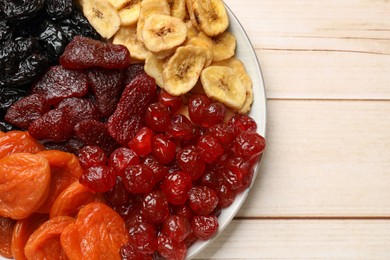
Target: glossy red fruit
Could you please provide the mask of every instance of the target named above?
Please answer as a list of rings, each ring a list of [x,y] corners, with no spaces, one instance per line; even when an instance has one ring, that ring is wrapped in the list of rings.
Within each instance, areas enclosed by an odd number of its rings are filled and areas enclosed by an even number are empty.
[[[129,166],[136,165],[140,163],[140,159],[138,155],[131,149],[123,147],[119,148],[118,148],[112,152],[110,156],[108,161],[108,165],[111,166],[116,174],[121,176],[124,169]]]
[[[130,166],[125,169],[123,174],[124,176],[123,181],[126,189],[131,193],[145,193],[150,192],[153,188],[155,184],[155,181],[153,177],[153,172],[150,168],[145,165],[133,165],[135,166]]]
[[[163,132],[166,130],[170,123],[170,114],[168,110],[165,106],[160,103],[153,103],[147,108],[145,116],[145,122],[147,126],[151,129],[156,132]]]
[[[130,65],[130,54],[127,48],[122,45],[115,45],[111,43],[99,41],[80,36],[75,36],[71,42],[66,47],[64,52],[60,58],[60,64],[65,67],[71,69],[82,69],[96,67],[101,67],[109,69],[116,69],[125,68]]]
[[[70,115],[73,119],[74,123],[77,123],[84,120],[90,119],[94,120],[98,120],[101,116],[101,115],[94,104],[91,100],[83,98],[80,98],[75,97],[71,98],[67,98],[61,101],[57,106],[58,109],[62,109],[66,108],[69,111]]]
[[[123,92],[120,100],[114,113],[108,118],[108,130],[111,136],[119,143],[123,146],[127,146],[128,143],[144,125],[144,118],[147,107],[152,103],[154,103],[157,97],[156,85],[154,79],[144,73],[139,75],[127,85]]]
[[[48,103],[53,105],[59,103],[63,99],[70,97],[81,97],[87,94],[88,90],[87,77],[85,72],[81,70],[70,70],[58,65],[50,68],[36,84],[32,86],[31,92],[33,93],[40,94],[44,96]]]
[[[131,63],[125,70],[125,76],[124,85],[127,85],[133,81],[138,75],[143,74],[145,73],[144,68],[144,63]]]
[[[207,134],[205,135],[204,135],[198,140],[197,147],[199,150],[202,157],[205,162],[210,164],[214,162],[218,157],[224,153],[224,150],[222,146],[216,138],[208,134]]]
[[[218,230],[219,225],[218,220],[215,216],[211,215],[212,216],[195,216],[192,220],[191,226],[194,234],[196,237],[202,240],[207,240],[211,238]]]
[[[187,252],[187,248],[185,244],[182,242],[176,242],[174,241],[169,237],[163,234],[159,234],[158,239],[158,251],[161,255],[167,259],[174,260],[183,260],[185,257]]]
[[[75,125],[74,130],[75,135],[87,145],[93,145],[101,147],[108,155],[119,146],[118,145],[108,132],[106,124],[100,121],[87,119],[82,121]]]
[[[185,218],[190,221],[191,221],[194,215],[194,213],[188,204],[189,203],[184,203],[186,204],[176,205],[172,205],[172,214],[175,215],[181,216]]]
[[[143,254],[150,254],[154,253],[157,249],[157,237],[155,227],[151,224],[143,222],[136,222],[133,226],[129,228],[130,240],[129,242],[137,248],[137,250]]]
[[[165,179],[163,181],[161,185],[161,189],[166,196],[167,200],[171,203],[175,205],[179,205],[185,203],[188,198],[188,192],[191,188],[192,186],[192,182],[191,177],[187,174],[183,172],[179,171],[176,172],[168,175],[167,175]]]
[[[90,85],[96,101],[96,105],[100,112],[105,116],[109,116],[115,111],[116,105],[120,98],[122,91],[124,87],[123,83],[125,74],[123,70],[111,70],[100,68],[89,69],[87,76],[88,76],[88,81]]]
[[[195,136],[195,128],[192,124],[184,115],[178,114],[172,116],[170,124],[167,129],[167,135],[173,138],[180,140],[186,140],[184,141],[192,140]]]
[[[168,216],[170,212],[169,211],[168,202],[163,192],[159,191],[152,191],[152,192],[145,194],[142,201],[142,206],[141,210],[142,214],[149,222],[156,223],[162,223]]]
[[[169,139],[166,135],[160,134],[155,136],[152,139],[152,154],[156,160],[162,164],[167,164],[171,162],[175,157],[176,153],[176,145],[174,141]]]
[[[147,166],[152,170],[154,175],[153,176],[156,182],[160,182],[161,181],[167,176],[169,172],[167,167],[160,163],[152,156],[148,156],[144,158],[143,163],[143,164]]]
[[[32,122],[37,119],[50,110],[50,106],[42,94],[32,94],[23,98],[16,102],[10,107],[8,109],[5,116],[5,120],[11,124],[18,127],[23,129],[27,129]]]
[[[188,101],[188,111],[191,121],[195,124],[200,125],[204,122],[206,113],[208,107],[211,103],[211,100],[204,94],[193,94],[195,95],[191,95]]]
[[[183,104],[183,100],[181,96],[173,96],[169,94],[169,93],[162,89],[159,94],[158,99],[159,103],[163,104],[166,108],[167,107],[170,113],[173,114],[179,110],[182,106]]]
[[[220,123],[212,126],[209,128],[208,128],[206,132],[214,137],[218,139],[218,140],[222,145],[222,146],[226,148],[232,145],[233,142],[235,138],[235,134],[234,133],[233,128],[230,127],[224,124]]]
[[[162,233],[166,235],[172,239],[173,241],[180,242],[184,241],[186,238],[191,232],[191,227],[190,223],[186,217],[179,215],[171,215],[165,220],[163,224]]]
[[[197,187],[192,187],[190,191],[189,192],[189,204],[194,213],[198,215],[208,215],[215,209],[218,204],[218,198],[214,190],[211,189],[205,186],[195,186]]]
[[[124,260],[153,260],[153,257],[150,255],[145,254],[141,253],[135,245],[131,243],[126,243],[128,244],[123,245],[120,250],[121,259]]]
[[[236,155],[246,158],[249,158],[260,155],[264,150],[266,145],[266,142],[264,138],[257,133],[256,132],[248,131],[244,131],[246,132],[241,132],[237,137],[234,142],[234,151]]]
[[[76,154],[74,155],[78,155],[79,151],[85,144],[80,140],[76,137],[74,136],[64,142],[46,142],[44,145],[46,149],[51,150],[58,150],[66,152]]]
[[[40,140],[42,140],[59,142],[69,140],[73,133],[73,121],[71,116],[67,109],[55,109],[46,113],[34,121],[29,125],[28,131],[33,138]]]
[[[116,177],[116,183],[112,189],[104,193],[104,198],[107,200],[105,201],[111,205],[111,206],[130,205],[133,203],[131,197],[130,193],[126,190],[122,181],[122,178],[118,177]]]
[[[254,119],[253,119],[247,115],[239,114],[238,114],[234,116],[228,121],[228,126],[232,128],[235,134],[236,135],[237,135],[242,132],[246,131],[250,131],[255,132],[257,129],[257,125]]]
[[[219,200],[218,201],[218,206],[222,208],[225,208],[229,206],[233,203],[236,196],[236,191],[229,188],[224,184],[222,183],[216,187],[216,190],[215,190]]]
[[[87,168],[81,176],[79,180],[79,182],[90,190],[94,192],[100,192],[100,193],[108,191],[112,189],[115,185],[116,181],[116,177],[113,173],[111,167],[105,166],[95,166],[93,167]]]
[[[152,139],[154,134],[153,133],[149,128],[145,127],[142,127],[136,134],[128,143],[128,147],[134,151],[140,156],[145,156],[151,153],[152,151]]]
[[[204,172],[206,167],[205,163],[202,158],[200,153],[196,147],[194,146],[189,146],[187,147],[182,149],[177,152],[176,157],[177,162],[183,172],[187,173],[194,180],[196,180],[200,178]]]
[[[104,151],[104,150],[97,146],[89,146],[89,145],[80,149],[78,157],[81,166],[85,169],[95,166],[105,166],[107,162],[107,157]]]
[[[204,119],[202,125],[204,127],[210,127],[216,124],[218,124],[223,123],[226,113],[226,108],[222,103],[216,102],[212,102],[207,108],[204,115]]]

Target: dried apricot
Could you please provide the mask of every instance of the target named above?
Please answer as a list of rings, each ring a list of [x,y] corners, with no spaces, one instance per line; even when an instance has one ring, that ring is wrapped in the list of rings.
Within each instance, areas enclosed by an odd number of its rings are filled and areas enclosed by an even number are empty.
[[[20,152],[35,153],[41,151],[45,149],[43,145],[38,142],[27,132],[17,130],[13,130],[6,133],[2,133],[0,136],[0,158],[2,158],[13,153]]]
[[[12,242],[11,246],[13,255],[14,258],[18,260],[27,260],[24,251],[25,246],[29,238],[39,226],[48,220],[48,215],[38,214],[34,214],[29,217],[21,220],[18,220],[15,225],[12,236]]]
[[[47,159],[40,155],[25,153],[15,153],[0,159],[0,216],[9,217],[13,219],[19,219],[26,218],[39,208],[44,203],[48,196],[50,187],[51,176],[49,163]]]
[[[83,207],[79,212],[75,223],[66,227],[61,235],[61,244],[67,256],[70,260],[77,259],[102,259],[106,260],[117,259],[121,259],[120,254],[120,247],[129,241],[129,236],[125,226],[124,220],[120,217],[121,216],[108,206],[98,202],[94,202]]]
[[[74,223],[74,219],[70,217],[66,216],[59,216],[49,220],[42,224],[29,238],[26,244],[25,249],[25,255],[27,259],[44,259],[49,260],[51,259],[56,260],[67,259],[61,245],[60,238],[61,234],[66,227]]]
[[[3,256],[7,258],[12,258],[11,242],[12,238],[13,229],[15,224],[15,221],[9,218],[1,217],[0,215],[0,256]]]
[[[104,202],[103,195],[89,191],[87,188],[78,182],[74,182],[74,183],[68,186],[57,198],[54,202],[50,210],[50,218],[53,218],[57,216],[68,216],[75,217],[82,206],[88,204],[92,202]]]
[[[41,156],[47,159],[49,163],[51,172],[51,180],[49,196],[45,202],[37,211],[39,213],[49,213],[51,207],[55,200],[62,191],[71,184],[78,180],[82,173],[82,169],[79,162],[77,157],[73,154],[60,151],[56,150],[47,150],[37,153]]]

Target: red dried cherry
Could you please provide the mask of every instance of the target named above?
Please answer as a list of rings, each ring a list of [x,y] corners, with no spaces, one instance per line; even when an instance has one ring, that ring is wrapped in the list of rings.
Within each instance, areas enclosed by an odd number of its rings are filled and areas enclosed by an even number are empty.
[[[173,240],[173,241],[180,242],[184,241],[186,238],[191,232],[191,227],[190,223],[186,217],[178,215],[171,215],[164,221],[163,225],[162,232]]]
[[[112,206],[117,205],[117,206],[122,205],[128,205],[132,203],[130,194],[125,188],[121,178],[117,176],[115,186],[104,194],[104,197],[108,203]]]
[[[152,138],[154,134],[153,135],[153,131],[146,127],[142,127],[130,141],[127,146],[132,149],[134,151],[140,156],[145,156],[151,153],[152,151]]]
[[[149,192],[153,189],[155,182],[154,178],[153,177],[153,172],[150,168],[145,165],[136,165],[132,166],[126,167],[123,173],[124,177],[123,181],[126,189],[131,193],[145,193]]]
[[[93,192],[105,192],[110,190],[114,187],[116,182],[116,178],[112,171],[111,167],[105,166],[96,166],[88,168],[87,168],[81,176],[79,182]]]
[[[129,166],[136,165],[140,163],[140,159],[138,155],[131,149],[124,147],[120,147],[122,148],[118,148],[112,152],[110,156],[108,161],[108,165],[112,167],[117,175],[122,175],[123,170],[127,167]]]
[[[153,223],[162,223],[168,216],[170,212],[169,211],[168,202],[163,192],[159,191],[152,191],[152,192],[145,194],[144,198],[143,198],[141,211],[143,216],[149,221]]]
[[[193,180],[199,179],[202,175],[206,167],[205,163],[202,158],[200,153],[195,146],[189,146],[180,150],[179,150],[176,156],[177,161],[182,171],[190,175]]]
[[[137,250],[143,254],[150,254],[155,253],[153,252],[157,250],[157,239],[155,227],[151,224],[143,222],[136,222],[129,230],[130,237],[130,241],[129,243],[133,245],[137,248]]]
[[[265,139],[257,133],[249,131],[244,131],[246,132],[241,132],[237,137],[234,142],[234,152],[239,156],[241,156],[245,158],[249,158],[260,155],[264,150],[265,148],[266,142],[265,144]]]
[[[183,104],[183,100],[181,96],[173,96],[169,94],[169,93],[162,89],[159,94],[158,99],[158,101],[166,107],[168,108],[170,113],[173,114],[179,110],[182,106]]]
[[[160,103],[152,103],[147,109],[145,115],[145,122],[147,126],[151,129],[156,132],[163,132],[166,130],[170,123],[170,115],[168,110],[165,106]]]
[[[255,132],[257,128],[257,126],[256,122],[252,118],[247,115],[242,114],[238,114],[234,116],[228,121],[228,126],[233,128],[235,135],[237,135],[242,132],[246,131],[250,131]]]
[[[161,189],[164,193],[165,194],[168,201],[173,204],[178,205],[185,203],[185,202],[188,198],[188,191],[191,189],[192,183],[191,177],[187,174],[183,172],[179,171],[176,172],[171,174],[167,176],[166,177],[163,181],[161,185]]]
[[[194,138],[195,128],[189,120],[184,115],[178,114],[173,116],[172,116],[170,124],[167,129],[167,134],[171,137],[181,140],[191,140]]]
[[[219,226],[218,221],[216,217],[212,215],[208,216],[195,216],[192,220],[191,226],[194,233],[196,237],[202,240],[207,240],[213,236],[217,231]]]
[[[174,260],[182,260],[184,259],[187,252],[187,250],[186,245],[182,242],[176,242],[174,241],[169,237],[163,234],[159,234],[158,239],[158,251],[161,255],[167,259]]]
[[[131,243],[126,243],[128,244],[123,245],[120,250],[121,259],[124,260],[151,260],[154,258],[150,255],[146,255],[141,253],[135,245]]]
[[[192,187],[190,191],[189,192],[189,204],[192,210],[198,215],[209,215],[215,208],[218,204],[218,198],[214,190],[211,189],[205,186],[199,186],[195,187]]]
[[[198,148],[203,159],[206,163],[213,163],[218,157],[224,153],[224,150],[222,146],[215,137],[212,136],[208,134],[201,136],[197,144],[197,148]]]
[[[152,139],[152,154],[157,161],[163,164],[167,164],[169,163],[175,158],[176,148],[175,142],[169,139],[166,135],[161,134],[154,136]]]
[[[219,142],[221,143],[223,147],[227,147],[231,146],[235,138],[235,134],[234,133],[233,128],[230,127],[224,124],[220,123],[221,124],[217,124],[207,129],[207,133],[218,139]]]
[[[169,172],[167,167],[160,163],[152,156],[148,156],[144,158],[143,164],[147,166],[152,170],[154,174],[154,178],[156,182],[160,182],[161,181],[167,176]]]
[[[96,146],[91,146],[87,145],[89,146],[85,146],[79,150],[79,153],[78,158],[81,166],[86,169],[87,168],[95,166],[105,166],[107,162],[107,157],[104,151],[100,147]]]
[[[191,121],[195,124],[200,125],[204,122],[205,118],[205,114],[208,107],[211,103],[211,100],[204,94],[195,94],[190,96],[188,103],[188,111]]]

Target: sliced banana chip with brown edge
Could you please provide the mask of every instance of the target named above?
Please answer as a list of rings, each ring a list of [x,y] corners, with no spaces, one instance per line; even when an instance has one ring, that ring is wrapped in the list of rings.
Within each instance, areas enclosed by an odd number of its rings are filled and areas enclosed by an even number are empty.
[[[142,33],[145,21],[150,15],[155,14],[161,14],[170,15],[170,9],[168,4],[166,0],[143,0],[141,4],[140,12],[137,24],[137,36],[139,41],[143,42]]]
[[[164,86],[163,73],[163,69],[165,65],[166,61],[162,59],[158,59],[156,56],[151,53],[147,56],[147,57],[145,61],[144,69],[146,73],[150,76],[155,79],[157,85],[162,88]]]
[[[139,18],[141,5],[142,0],[131,0],[126,3],[126,5],[119,10],[119,14],[122,26],[128,26],[136,24]]]
[[[112,6],[118,10],[122,8],[124,6],[130,1],[128,0],[108,0],[109,4],[110,2]]]
[[[107,39],[111,38],[119,29],[121,24],[119,15],[115,7],[110,3],[106,0],[84,0],[80,2],[83,13],[89,22],[101,36]]]
[[[233,34],[227,31],[215,37],[209,37],[205,34],[206,33],[200,32],[198,36],[211,42],[212,46],[213,57],[213,61],[219,61],[228,59],[234,56],[235,55],[236,43],[236,39]]]
[[[131,57],[141,61],[146,59],[146,58],[150,53],[150,51],[146,49],[146,48],[143,43],[138,41],[136,33],[136,26],[134,25],[132,26],[128,26],[126,27],[122,26],[112,39],[114,44],[121,44],[127,47],[131,55]]]
[[[242,83],[240,79],[233,69],[225,66],[211,66],[204,69],[201,74],[200,78],[205,92],[208,97],[212,99],[220,102],[232,109],[237,110],[241,109],[245,101],[246,97],[246,90]]]
[[[204,66],[206,60],[206,56],[204,48],[192,45],[188,45],[177,48],[174,55],[169,59],[165,66],[163,70],[163,78],[164,84],[163,88],[171,95],[178,96],[184,94],[188,92],[194,87],[198,80]]]
[[[190,38],[187,43],[188,44],[190,44],[201,47],[205,49],[206,57],[205,67],[208,67],[213,61],[213,56],[212,45],[211,41],[206,40],[206,39],[195,36],[195,37]]]
[[[187,15],[186,8],[185,0],[167,0],[168,3],[170,7],[171,12],[171,16],[184,20]]]

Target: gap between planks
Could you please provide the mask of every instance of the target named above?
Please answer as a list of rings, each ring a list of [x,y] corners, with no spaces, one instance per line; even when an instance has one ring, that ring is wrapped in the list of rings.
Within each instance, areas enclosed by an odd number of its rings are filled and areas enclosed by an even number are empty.
[[[390,216],[308,216],[310,217],[304,216],[250,216],[248,217],[235,217],[234,220],[239,220],[237,221],[244,220],[293,220],[323,220],[327,221],[332,220],[361,220],[365,221],[370,220],[379,220],[383,221],[384,220],[390,220]]]

